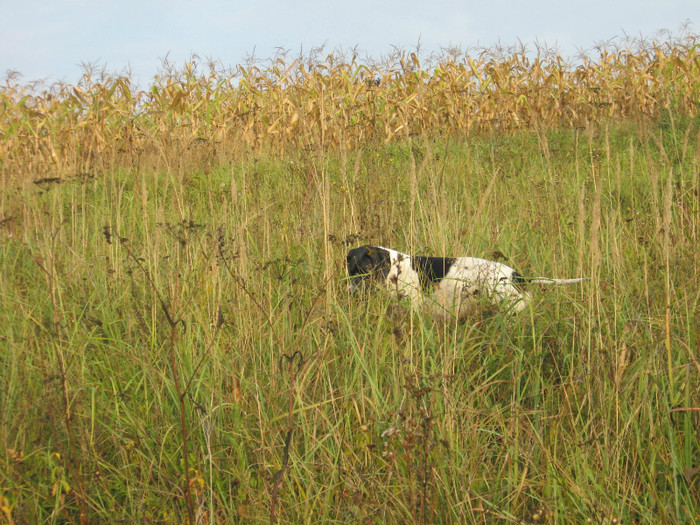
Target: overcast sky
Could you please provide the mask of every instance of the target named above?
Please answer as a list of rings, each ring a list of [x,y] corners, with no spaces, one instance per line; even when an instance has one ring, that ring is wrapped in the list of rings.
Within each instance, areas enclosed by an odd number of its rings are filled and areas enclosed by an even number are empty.
[[[538,43],[557,47],[562,56],[575,56],[578,49],[591,50],[597,42],[628,36],[655,37],[661,29],[680,34],[688,21],[691,33],[700,33],[700,0],[532,0],[528,1],[476,0],[389,0],[319,1],[231,0],[167,1],[155,0],[121,1],[0,0],[0,73],[4,79],[8,71],[19,71],[26,82],[38,79],[76,82],[83,71],[81,63],[99,64],[111,72],[121,72],[128,67],[141,86],[150,82],[166,55],[171,63],[179,67],[195,53],[204,61],[211,58],[225,67],[241,64],[253,51],[258,58],[271,58],[277,48],[289,49],[294,57],[322,44],[328,52],[337,47],[359,49],[361,57],[379,58],[396,46],[413,51],[420,40],[424,56],[447,46],[468,47]]]

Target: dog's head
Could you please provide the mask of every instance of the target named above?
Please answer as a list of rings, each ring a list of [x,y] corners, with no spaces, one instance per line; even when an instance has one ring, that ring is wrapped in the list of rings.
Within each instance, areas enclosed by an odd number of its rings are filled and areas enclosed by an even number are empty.
[[[390,270],[391,262],[389,252],[382,248],[367,245],[350,250],[347,256],[347,267],[349,279],[349,288],[351,292],[355,292],[363,288],[363,285],[372,279],[376,279],[385,280]]]

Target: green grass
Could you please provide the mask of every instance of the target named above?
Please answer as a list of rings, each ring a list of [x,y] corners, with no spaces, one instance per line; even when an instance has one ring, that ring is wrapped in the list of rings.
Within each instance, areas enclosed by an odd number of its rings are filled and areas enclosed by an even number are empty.
[[[344,153],[290,152],[287,156],[239,158],[209,172],[123,170],[35,185],[4,187],[0,198],[0,523],[126,522],[183,523],[189,518],[184,478],[189,480],[192,514],[198,523],[529,523],[690,523],[700,519],[699,245],[700,201],[698,121],[665,117],[656,128],[613,125],[597,129],[401,142]],[[485,310],[462,323],[438,322],[381,294],[363,299],[345,294],[344,257],[349,247],[363,243],[388,245],[407,252],[490,257],[498,249],[525,275],[593,277],[589,284],[534,291],[533,306],[517,316]]]

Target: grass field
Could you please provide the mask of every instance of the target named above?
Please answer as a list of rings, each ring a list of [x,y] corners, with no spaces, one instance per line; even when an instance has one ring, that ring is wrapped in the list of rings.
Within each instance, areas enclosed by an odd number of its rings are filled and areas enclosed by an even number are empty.
[[[558,126],[438,136],[420,133],[394,140],[366,142],[352,148],[301,148],[241,153],[198,168],[178,163],[177,150],[162,149],[154,163],[55,173],[33,168],[4,179],[0,202],[0,523],[600,523],[692,523],[700,521],[700,243],[700,118],[669,110],[648,119],[604,119],[582,127]],[[535,290],[532,305],[516,316],[486,308],[463,322],[439,321],[379,293],[363,299],[346,294],[344,259],[348,248],[364,243],[381,244],[412,253],[492,257],[500,251],[524,276],[591,277],[590,283]]]

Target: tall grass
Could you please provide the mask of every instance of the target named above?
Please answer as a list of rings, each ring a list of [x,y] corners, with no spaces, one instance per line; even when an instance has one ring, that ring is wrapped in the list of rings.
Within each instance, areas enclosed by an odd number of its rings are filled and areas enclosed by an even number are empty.
[[[323,117],[300,125],[321,134],[308,149],[302,131],[276,144],[274,129],[263,132],[257,153],[243,146],[221,151],[233,142],[193,141],[201,128],[171,113],[128,110],[121,117],[140,126],[132,136],[108,134],[123,127],[111,117],[98,125],[103,138],[54,133],[61,125],[4,119],[3,180],[0,207],[0,522],[313,523],[691,523],[700,519],[698,307],[700,196],[700,122],[690,106],[661,105],[646,117],[592,114],[573,128],[536,118],[537,125],[452,129],[403,135],[334,143]],[[515,316],[496,311],[478,311],[465,322],[439,321],[379,293],[362,299],[346,294],[344,260],[348,248],[367,241],[417,253],[503,257],[527,276],[591,275],[590,284],[534,291],[532,307]],[[244,137],[232,121],[219,121],[222,136]],[[98,85],[84,91],[109,115]],[[270,97],[257,111],[273,111]],[[378,110],[376,123],[392,121]],[[87,120],[101,113],[74,113]]]
[[[129,521],[182,522],[191,511],[195,522],[492,522],[688,523],[698,518],[698,250],[698,121],[684,119],[643,132],[626,126],[441,141],[412,140],[333,155],[297,152],[278,158],[266,156],[185,177],[166,171],[114,170],[98,178],[17,187],[2,199],[2,394],[2,503],[6,522]],[[345,294],[342,264],[348,245],[371,241],[425,253],[490,255],[498,250],[527,275],[568,276],[579,270],[595,277],[589,285],[537,292],[531,309],[516,317],[486,311],[461,324],[438,323],[380,295],[362,301]]]

